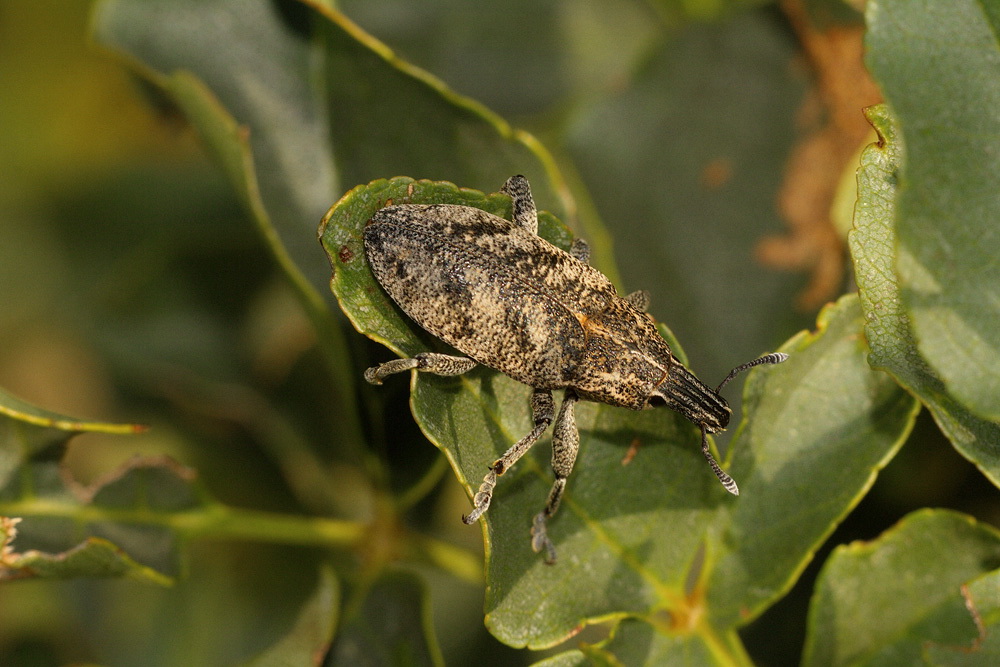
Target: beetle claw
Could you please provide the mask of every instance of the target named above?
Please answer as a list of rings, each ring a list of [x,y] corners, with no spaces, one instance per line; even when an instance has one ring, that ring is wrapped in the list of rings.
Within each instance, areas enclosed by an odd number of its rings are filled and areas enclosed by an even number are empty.
[[[545,554],[545,563],[552,566],[556,561],[556,551],[553,543],[547,535],[546,524],[547,516],[545,510],[534,516],[531,532],[532,540],[531,540],[533,552],[539,553],[544,550]]]
[[[462,515],[462,520],[465,524],[470,525],[476,522],[489,508],[497,478],[497,474],[492,467],[484,478],[482,483],[473,499],[474,509],[467,515]]]

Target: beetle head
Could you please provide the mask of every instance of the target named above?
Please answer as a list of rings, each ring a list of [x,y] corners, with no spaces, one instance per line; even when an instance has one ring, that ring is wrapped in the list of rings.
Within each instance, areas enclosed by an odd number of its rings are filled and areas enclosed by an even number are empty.
[[[668,369],[666,380],[653,391],[654,404],[658,398],[669,408],[681,414],[692,422],[712,433],[724,430],[729,423],[731,411],[727,403],[716,390],[709,388],[684,366],[676,362]]]
[[[702,433],[702,451],[713,471],[726,489],[735,495],[740,494],[737,485],[733,478],[724,472],[712,456],[708,441],[708,434],[724,430],[728,425],[731,414],[729,406],[719,393],[725,385],[740,373],[760,364],[776,364],[785,361],[789,356],[784,353],[771,353],[733,369],[715,390],[710,389],[680,363],[676,363],[670,367],[665,381],[659,385],[653,393],[653,398],[661,399],[665,404],[699,426]]]

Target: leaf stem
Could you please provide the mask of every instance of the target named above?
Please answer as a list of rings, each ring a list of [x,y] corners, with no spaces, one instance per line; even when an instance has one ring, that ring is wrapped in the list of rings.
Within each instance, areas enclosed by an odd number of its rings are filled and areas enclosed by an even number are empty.
[[[221,504],[213,503],[187,511],[172,513],[151,511],[147,509],[117,509],[88,505],[83,506],[63,501],[34,498],[12,503],[0,505],[0,513],[6,516],[24,517],[29,516],[70,519],[82,524],[101,522],[127,523],[160,526],[171,529],[184,539],[206,538],[246,540],[307,546],[348,547],[360,543],[368,527],[360,522],[317,517],[308,517],[229,507]]]
[[[434,462],[419,480],[399,496],[396,502],[397,511],[402,514],[411,508],[429,494],[440,481],[448,469],[448,462],[443,453],[439,453]]]
[[[482,558],[466,550],[437,539],[422,535],[412,535],[414,545],[429,563],[452,575],[469,583],[481,585],[483,581],[483,565]]]
[[[33,498],[0,505],[0,515],[12,517],[43,517],[69,519],[79,524],[114,523],[151,525],[171,529],[182,540],[203,539],[256,541],[266,543],[333,548],[355,548],[369,539],[373,526],[362,522],[326,518],[293,515],[231,507],[217,503],[209,503],[187,511],[171,513],[151,511],[145,508],[119,509],[88,505],[81,506],[70,502],[48,499]],[[473,553],[440,540],[419,534],[407,533],[413,553],[419,558],[467,582],[478,584],[482,583],[482,560]]]
[[[221,164],[284,276],[289,282],[303,309],[315,328],[318,336],[318,346],[334,386],[334,408],[338,415],[338,437],[360,456],[364,449],[364,441],[356,395],[356,380],[350,367],[350,357],[345,334],[329,306],[318,291],[309,281],[289,253],[278,232],[261,194],[247,126],[241,126],[203,81],[189,72],[179,71],[167,77],[153,77],[167,89],[187,115],[205,143]]]

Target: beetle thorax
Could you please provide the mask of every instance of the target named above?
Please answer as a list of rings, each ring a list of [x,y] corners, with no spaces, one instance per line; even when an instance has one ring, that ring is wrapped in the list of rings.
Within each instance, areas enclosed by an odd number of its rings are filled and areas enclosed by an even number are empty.
[[[615,299],[600,313],[591,318],[581,318],[581,324],[585,332],[585,349],[571,384],[581,394],[590,400],[638,410],[646,406],[655,389],[666,380],[671,366],[677,363],[673,358],[669,348],[657,331],[650,316],[638,310],[622,299]]]

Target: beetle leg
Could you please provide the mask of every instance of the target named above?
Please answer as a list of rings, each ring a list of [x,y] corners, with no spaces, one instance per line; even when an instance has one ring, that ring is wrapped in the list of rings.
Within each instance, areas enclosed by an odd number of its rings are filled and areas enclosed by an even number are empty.
[[[583,239],[578,237],[573,240],[569,250],[569,254],[576,259],[586,264],[589,264],[590,256],[590,245]]]
[[[575,404],[579,399],[576,393],[567,389],[555,424],[552,443],[552,467],[555,474],[555,480],[548,497],[545,509],[535,516],[531,530],[533,551],[538,552],[545,551],[545,563],[554,564],[556,560],[556,551],[551,539],[547,536],[546,521],[554,515],[558,509],[569,476],[572,471],[579,449],[579,434],[575,421]]]
[[[637,290],[624,297],[624,300],[640,311],[645,312],[648,310],[650,303],[650,295],[648,291],[644,290]]]
[[[721,468],[714,458],[710,450],[706,427],[702,424],[702,451],[710,466],[725,489],[734,495],[739,495],[739,491],[738,486],[734,479],[724,471]]]
[[[526,178],[520,174],[509,178],[501,188],[501,192],[511,197],[513,210],[513,221],[531,233],[537,236],[538,228],[537,211],[531,193],[530,186]]]
[[[462,519],[465,524],[473,524],[489,507],[497,478],[516,463],[537,441],[552,422],[554,414],[554,407],[551,391],[535,389],[531,401],[534,426],[533,430],[508,449],[503,456],[492,464],[473,500],[474,510],[467,515],[463,515]]]
[[[460,375],[470,370],[476,366],[477,362],[468,358],[436,353],[420,353],[411,358],[395,359],[367,369],[364,374],[365,380],[372,384],[380,385],[385,377],[397,373],[413,369],[438,375],[447,376]]]

